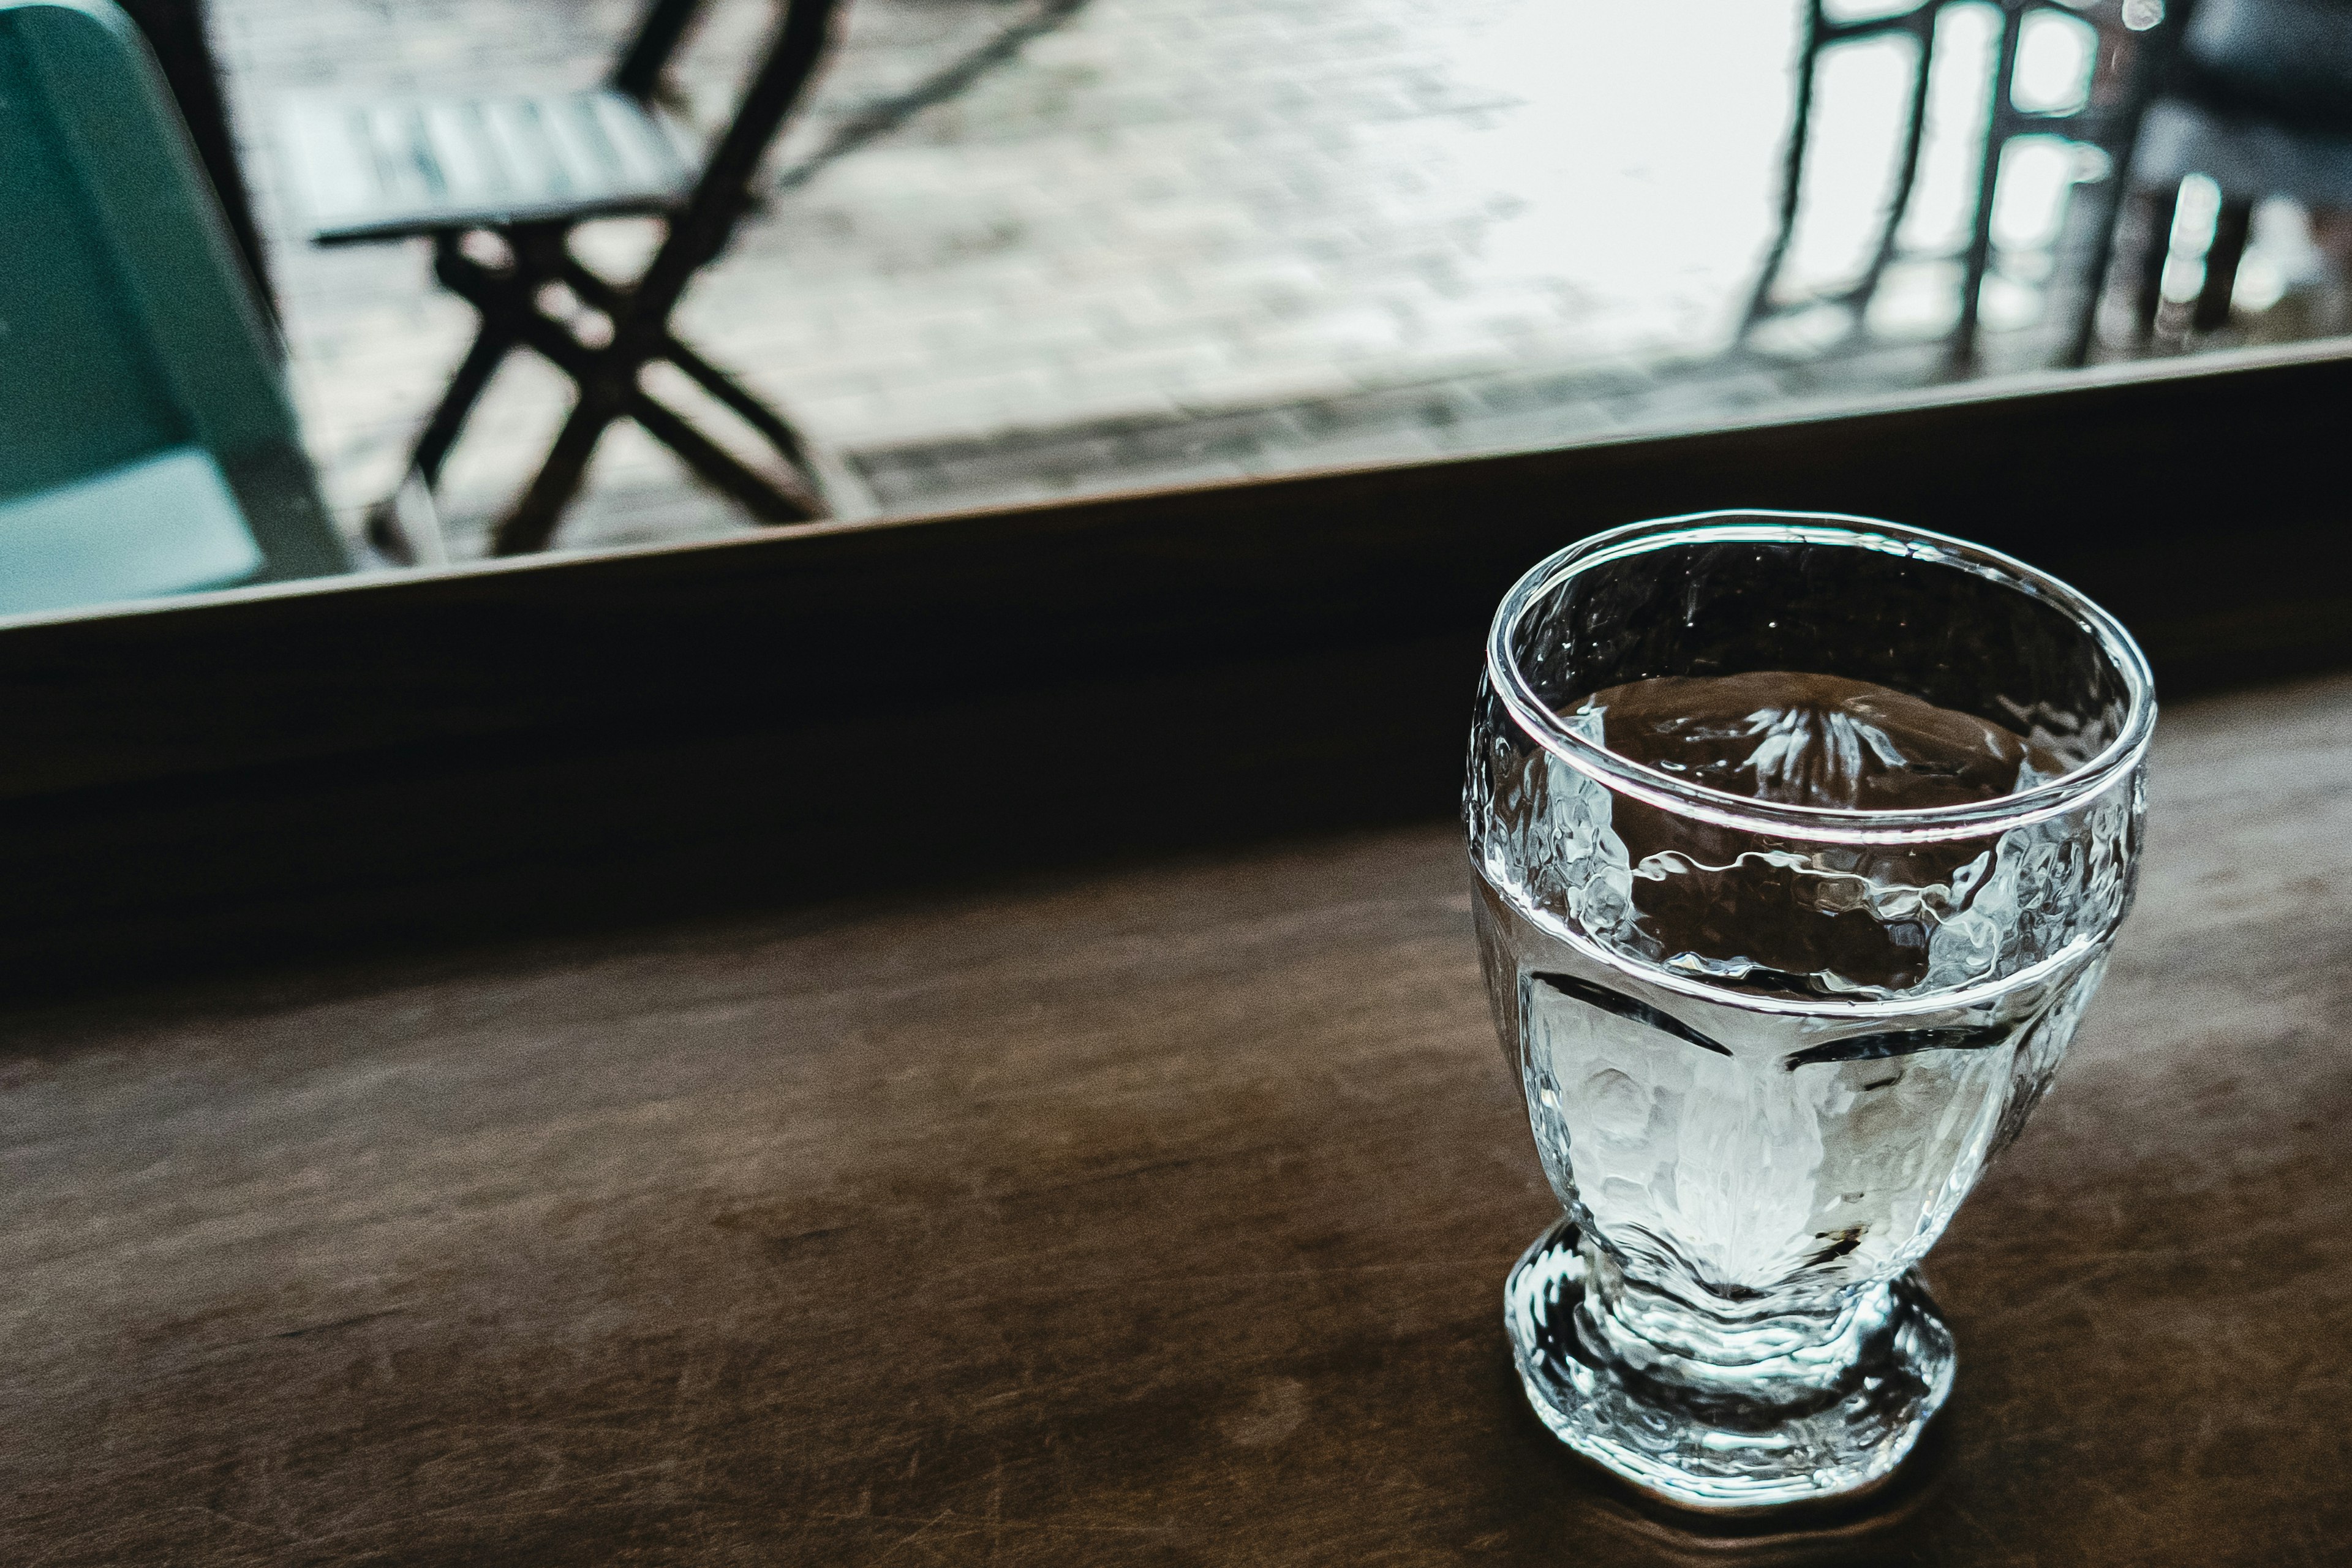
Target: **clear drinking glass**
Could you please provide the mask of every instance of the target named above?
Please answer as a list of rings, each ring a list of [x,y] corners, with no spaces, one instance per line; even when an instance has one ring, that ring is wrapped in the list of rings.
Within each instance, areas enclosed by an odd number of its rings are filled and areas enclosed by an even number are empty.
[[[1645,522],[1589,539],[1538,564],[1510,592],[1492,623],[1464,795],[1482,958],[1502,1046],[1521,1079],[1539,1158],[1566,1212],[1510,1272],[1505,1314],[1529,1401],[1561,1440],[1652,1493],[1691,1508],[1748,1510],[1864,1490],[1893,1471],[1952,1385],[1953,1341],[1914,1268],[2044,1089],[2095,987],[2134,889],[2154,704],[2146,660],[2117,622],[2064,584],[2002,555],[1939,535],[1858,518],[1741,511]]]

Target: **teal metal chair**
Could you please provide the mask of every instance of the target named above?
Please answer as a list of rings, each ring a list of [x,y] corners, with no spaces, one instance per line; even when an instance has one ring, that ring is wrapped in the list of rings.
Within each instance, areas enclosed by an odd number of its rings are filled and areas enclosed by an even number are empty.
[[[143,39],[111,0],[0,0],[0,615],[343,572],[351,566],[301,448],[278,354],[238,269],[220,211]]]

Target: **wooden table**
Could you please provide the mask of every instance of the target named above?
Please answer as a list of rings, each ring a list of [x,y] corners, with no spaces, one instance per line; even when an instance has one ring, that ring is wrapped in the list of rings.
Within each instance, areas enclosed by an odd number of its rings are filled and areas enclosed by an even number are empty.
[[[1963,1354],[1958,1394],[1919,1460],[1875,1511],[1776,1536],[1676,1529],[1564,1455],[1523,1411],[1497,1319],[1502,1273],[1552,1209],[1480,999],[1456,830],[1443,824],[997,889],[347,967],[14,1017],[4,1058],[0,1560],[26,1563],[2315,1563],[2342,1562],[2352,1521],[2352,1176],[2343,1157],[2351,1110],[2352,679],[2179,707],[2159,736],[2147,883],[2112,974],[2054,1093],[1930,1260]]]

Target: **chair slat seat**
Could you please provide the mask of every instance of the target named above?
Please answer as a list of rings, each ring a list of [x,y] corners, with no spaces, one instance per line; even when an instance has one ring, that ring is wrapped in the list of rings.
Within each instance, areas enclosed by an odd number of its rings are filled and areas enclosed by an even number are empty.
[[[432,237],[435,278],[480,312],[476,338],[415,438],[399,489],[370,513],[367,536],[394,560],[436,560],[442,554],[431,495],[469,413],[509,353],[529,349],[573,382],[580,395],[531,483],[493,527],[490,544],[500,554],[546,547],[605,429],[628,418],[763,523],[796,523],[836,514],[825,492],[856,480],[763,403],[677,336],[669,319],[700,268],[720,255],[746,210],[763,159],[825,54],[842,0],[781,0],[765,50],[743,81],[730,123],[705,145],[657,110],[664,70],[707,0],[650,0],[604,89],[530,95],[414,96],[359,104],[321,96],[294,100],[279,122],[283,148],[320,244]],[[572,227],[588,218],[634,213],[661,216],[661,244],[634,279],[615,279],[590,270],[569,248]],[[759,436],[767,454],[747,459],[648,387],[644,372],[662,362]],[[504,245],[468,247],[467,231],[488,231]]]
[[[419,96],[356,103],[320,96],[298,99],[286,110],[282,143],[293,153],[298,185],[315,241],[328,244],[448,232],[519,223],[676,210],[689,198],[700,169],[690,134],[667,117],[614,89],[470,99]]]

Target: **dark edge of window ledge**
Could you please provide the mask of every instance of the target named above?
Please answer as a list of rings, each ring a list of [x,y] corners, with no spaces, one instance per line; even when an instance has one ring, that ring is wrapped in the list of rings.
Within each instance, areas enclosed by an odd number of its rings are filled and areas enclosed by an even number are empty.
[[[14,895],[0,921],[0,994],[23,997],[404,943],[691,915],[1442,814],[1451,809],[1481,631],[1506,586],[1528,563],[1583,533],[1639,518],[1741,504],[1875,514],[1982,541],[2066,577],[2116,611],[2150,649],[2165,697],[2352,664],[2352,554],[2341,432],[2352,402],[2352,345],[2336,344],[1959,387],[1846,410],[1559,448],[785,531],[739,541],[239,593],[0,626],[0,676],[13,735],[0,774],[11,825],[0,852]]]

